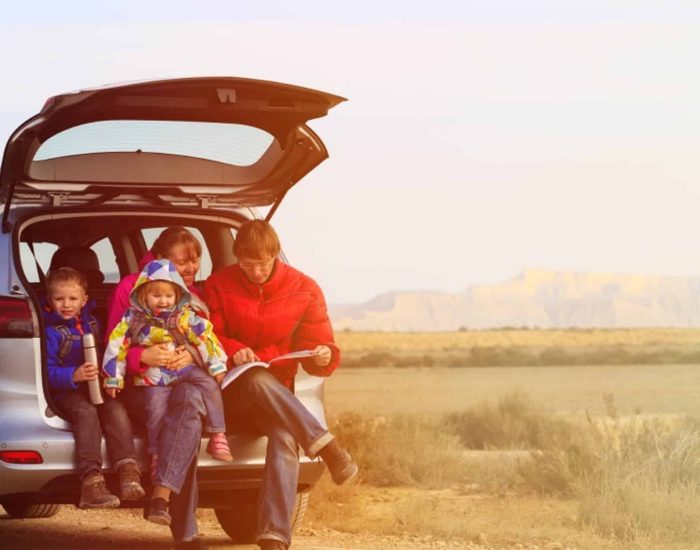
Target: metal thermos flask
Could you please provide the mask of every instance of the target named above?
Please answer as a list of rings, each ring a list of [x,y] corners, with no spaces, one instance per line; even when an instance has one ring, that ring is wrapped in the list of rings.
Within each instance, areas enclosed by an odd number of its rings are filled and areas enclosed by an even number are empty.
[[[82,336],[82,343],[85,361],[93,364],[99,367],[99,366],[95,344],[95,339],[93,333],[84,333]],[[87,382],[91,401],[95,405],[103,404],[103,401],[100,389],[100,383],[99,378]]]

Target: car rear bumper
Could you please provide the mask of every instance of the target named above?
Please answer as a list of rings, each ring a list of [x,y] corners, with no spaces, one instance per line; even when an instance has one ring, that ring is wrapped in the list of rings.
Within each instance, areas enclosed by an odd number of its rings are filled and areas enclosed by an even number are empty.
[[[20,498],[28,502],[39,503],[74,504],[78,500],[80,484],[71,459],[61,466],[54,463],[49,467],[45,464],[29,465],[9,464],[0,462],[0,501]],[[200,453],[201,460],[198,467],[197,478],[199,493],[199,506],[223,508],[231,505],[231,494],[241,491],[249,492],[257,489],[261,486],[264,469],[264,461],[248,461],[239,458],[232,463],[223,463],[215,461],[206,455],[202,458]],[[307,491],[317,483],[324,471],[324,466],[319,459],[310,459],[302,453],[300,457],[298,491]],[[105,468],[105,475],[108,485],[114,492],[118,492],[116,476],[110,468]],[[150,486],[148,470],[141,464],[143,473],[142,482],[146,490]],[[266,438],[259,438],[248,443],[255,447],[266,445]],[[134,506],[139,506],[143,503],[124,503]],[[202,449],[207,441],[203,440]]]

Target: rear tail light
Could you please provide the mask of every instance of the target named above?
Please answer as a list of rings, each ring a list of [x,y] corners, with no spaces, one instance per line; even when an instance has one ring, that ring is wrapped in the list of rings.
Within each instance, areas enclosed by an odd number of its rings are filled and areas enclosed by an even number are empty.
[[[39,464],[43,463],[42,456],[37,451],[29,450],[7,450],[5,451],[0,451],[0,461],[13,464]]]
[[[0,338],[30,338],[34,336],[34,325],[31,311],[28,302],[24,299],[4,296],[0,296]]]

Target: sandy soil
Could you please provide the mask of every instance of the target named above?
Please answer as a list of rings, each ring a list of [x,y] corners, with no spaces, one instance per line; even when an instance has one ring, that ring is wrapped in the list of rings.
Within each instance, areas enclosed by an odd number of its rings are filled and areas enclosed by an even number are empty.
[[[5,550],[16,549],[28,550],[67,549],[112,550],[117,549],[133,549],[164,550],[172,547],[168,529],[142,520],[138,510],[94,511],[82,511],[72,506],[63,506],[55,517],[44,519],[13,519],[5,514],[0,515],[0,547]],[[331,529],[302,528],[294,537],[292,548],[296,550],[478,550],[504,549],[502,545],[492,546],[486,541],[460,542],[413,536],[397,537],[381,537],[368,534],[352,534],[339,532]],[[211,549],[259,550],[256,545],[234,545],[219,526],[212,510],[199,510],[200,532]],[[529,543],[520,543],[507,547],[513,550],[563,550],[564,546],[555,542],[540,546]]]

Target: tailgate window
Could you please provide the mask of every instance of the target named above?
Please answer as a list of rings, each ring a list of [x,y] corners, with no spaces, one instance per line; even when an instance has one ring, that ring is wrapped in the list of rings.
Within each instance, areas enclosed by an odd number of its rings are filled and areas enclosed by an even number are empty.
[[[198,158],[239,166],[251,166],[261,158],[275,138],[266,131],[248,125],[204,122],[132,120],[110,120],[90,123],[70,128],[48,139],[38,150],[33,160],[39,161],[76,155],[99,153],[132,152],[157,153]]]

